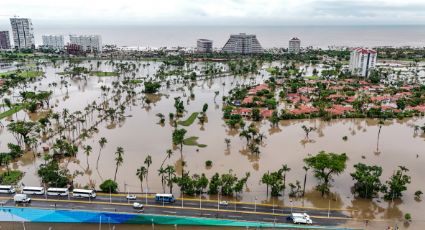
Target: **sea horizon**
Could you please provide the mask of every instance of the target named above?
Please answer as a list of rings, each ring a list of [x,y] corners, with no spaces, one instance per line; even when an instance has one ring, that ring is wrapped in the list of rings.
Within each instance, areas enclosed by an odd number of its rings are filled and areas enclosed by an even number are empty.
[[[318,26],[306,25],[298,26],[294,25],[276,26],[272,25],[264,26],[239,26],[191,25],[181,25],[177,26],[173,25],[38,25],[34,21],[34,29],[36,46],[42,44],[42,35],[49,34],[57,34],[65,36],[65,43],[69,39],[67,35],[74,34],[97,34],[102,36],[102,41],[103,45],[110,44],[114,44],[118,46],[137,47],[149,47],[153,48],[166,47],[196,47],[196,39],[203,38],[212,39],[214,48],[221,48],[225,43],[231,34],[244,33],[255,34],[263,47],[264,48],[288,48],[288,41],[293,37],[301,38],[301,47],[325,48],[332,47],[380,47],[385,46],[402,47],[406,46],[417,47],[425,47],[425,25],[334,25]],[[0,25],[0,29],[11,29],[4,25]]]

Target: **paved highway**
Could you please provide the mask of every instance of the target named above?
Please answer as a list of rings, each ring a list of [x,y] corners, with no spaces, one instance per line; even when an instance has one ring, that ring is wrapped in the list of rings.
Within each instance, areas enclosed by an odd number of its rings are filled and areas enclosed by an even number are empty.
[[[117,195],[99,194],[95,199],[66,197],[62,197],[37,195],[29,195],[32,199],[32,203],[26,206],[30,207],[54,209],[71,209],[113,212],[134,213],[138,211],[132,207],[133,202],[143,203],[145,206],[144,213],[150,214],[154,214],[216,218],[281,223],[289,223],[286,219],[291,212],[305,212],[310,215],[315,225],[321,225],[330,226],[343,225],[346,221],[352,219],[342,213],[348,210],[330,210],[328,219],[328,210],[312,208],[287,207],[241,202],[231,202],[227,205],[219,205],[217,201],[211,200],[202,200],[202,202],[198,199],[177,199],[175,203],[169,204],[156,203],[154,199],[150,196],[146,199],[144,195],[139,195],[135,201],[129,201],[126,199],[125,195]],[[0,198],[3,206],[15,206],[12,195],[7,195],[1,194]]]

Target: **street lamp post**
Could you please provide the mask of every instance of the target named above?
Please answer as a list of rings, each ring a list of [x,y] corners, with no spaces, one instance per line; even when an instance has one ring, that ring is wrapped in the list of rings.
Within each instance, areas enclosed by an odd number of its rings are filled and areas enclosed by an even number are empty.
[[[255,197],[254,202],[254,212],[256,212],[256,207],[257,197]]]
[[[293,203],[292,199],[290,199],[291,209],[291,214],[293,211]]]
[[[330,200],[329,198],[328,211],[328,218],[330,218]]]

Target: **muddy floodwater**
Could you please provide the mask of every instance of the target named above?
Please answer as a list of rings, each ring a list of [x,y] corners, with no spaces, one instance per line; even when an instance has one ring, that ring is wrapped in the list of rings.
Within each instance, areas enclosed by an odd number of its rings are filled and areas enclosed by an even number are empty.
[[[421,117],[402,120],[387,120],[382,128],[378,143],[378,121],[370,119],[345,119],[326,121],[318,119],[281,121],[278,128],[271,128],[269,121],[263,121],[256,124],[266,136],[261,147],[258,157],[247,152],[246,140],[239,137],[239,132],[228,127],[222,119],[222,97],[237,84],[252,82],[262,83],[267,77],[266,71],[262,70],[258,76],[238,77],[226,76],[205,80],[198,80],[193,89],[194,99],[189,98],[190,92],[180,84],[173,84],[168,88],[163,85],[159,95],[146,95],[153,103],[147,104],[138,99],[125,109],[125,121],[115,123],[103,122],[98,126],[98,132],[83,141],[81,145],[91,145],[94,149],[88,158],[89,170],[87,166],[87,157],[83,152],[81,146],[77,158],[62,163],[73,172],[78,170],[84,174],[75,178],[74,183],[81,186],[91,183],[98,187],[103,180],[114,177],[115,167],[114,154],[118,145],[124,148],[124,164],[118,169],[117,180],[121,192],[140,192],[140,184],[135,171],[140,167],[148,154],[152,156],[153,162],[149,170],[149,192],[162,192],[161,180],[157,172],[166,155],[166,149],[173,149],[171,137],[172,127],[168,121],[168,113],[175,112],[173,98],[179,96],[183,98],[187,112],[183,119],[187,118],[191,113],[201,111],[203,104],[208,102],[207,122],[201,126],[196,120],[190,127],[184,127],[188,131],[186,135],[199,137],[198,142],[208,146],[204,148],[193,146],[184,146],[183,155],[187,165],[184,169],[192,173],[205,173],[209,178],[216,172],[224,173],[230,170],[241,177],[247,172],[251,173],[246,190],[239,199],[245,201],[290,205],[287,194],[273,200],[266,197],[266,186],[259,183],[261,176],[268,171],[274,171],[286,163],[291,169],[287,176],[287,184],[298,180],[302,183],[304,178],[303,159],[322,150],[329,152],[345,153],[349,156],[348,166],[344,173],[335,177],[330,198],[323,199],[314,189],[316,181],[310,171],[307,175],[307,193],[305,199],[294,199],[292,205],[325,208],[346,209],[349,215],[360,218],[401,220],[406,212],[410,212],[415,220],[425,220],[419,213],[425,213],[425,203],[414,199],[414,191],[425,189],[425,137],[414,133],[414,125],[424,125],[425,118]],[[354,198],[351,189],[354,183],[349,174],[353,171],[353,165],[360,162],[383,166],[382,182],[386,181],[400,164],[407,167],[412,180],[401,201],[387,202],[381,199],[365,200]],[[68,88],[58,86],[49,88],[49,83],[60,82],[60,77],[57,73],[63,71],[65,64],[60,65],[56,68],[49,65],[42,67],[47,76],[32,84],[27,88],[48,89],[54,91],[51,102],[54,111],[59,112],[66,108],[71,112],[84,109],[86,105],[94,100],[100,101],[102,97],[100,88],[103,84],[109,86],[118,77],[98,77],[92,76],[85,79],[66,79],[70,84]],[[26,185],[39,186],[41,182],[36,173],[38,167],[43,161],[41,157],[36,157],[31,153],[27,153],[19,161],[11,163],[11,167],[26,172],[22,182]],[[6,151],[8,142],[16,142],[13,136],[3,127],[0,131],[1,142],[0,151]],[[145,68],[141,67],[138,73],[141,77],[152,76],[156,71],[160,63],[150,62]],[[22,111],[10,118],[2,121],[5,126],[12,119],[35,119],[38,114],[29,114]],[[99,151],[98,139],[105,137],[108,141],[101,153],[98,171],[95,166]],[[310,141],[306,141],[302,125],[316,127],[317,131],[311,134]],[[180,158],[179,150],[175,149],[172,157],[165,163],[179,166]],[[159,124],[158,112],[164,114],[166,118],[165,126]],[[99,68],[104,71],[112,71],[111,67],[104,62]],[[208,159],[214,163],[209,169],[204,166]],[[231,142],[230,147],[226,147],[225,138],[229,138]],[[44,143],[51,146],[53,138]],[[220,92],[214,101],[215,90]],[[116,229],[133,229],[131,226]],[[174,189],[175,195],[179,197],[177,189]],[[89,67],[90,62],[81,64]],[[206,228],[184,228],[188,229],[208,229]],[[347,140],[343,140],[342,136],[347,136]],[[192,64],[202,66],[202,63]]]

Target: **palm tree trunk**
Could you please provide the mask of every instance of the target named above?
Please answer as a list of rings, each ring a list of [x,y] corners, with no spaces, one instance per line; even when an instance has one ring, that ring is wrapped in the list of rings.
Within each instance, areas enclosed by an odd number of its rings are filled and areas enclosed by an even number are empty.
[[[100,148],[99,152],[96,164],[96,169],[98,169],[98,165],[101,153],[101,149]]]
[[[114,182],[116,182],[116,177],[118,169],[118,165],[116,165],[116,168],[114,178]]]
[[[183,143],[181,143],[180,146],[181,161],[181,176],[183,179],[184,171],[184,163],[182,151],[183,147]]]
[[[302,195],[304,198],[305,192],[306,183],[307,177],[307,171],[305,174],[304,180],[303,191],[303,195]]]

